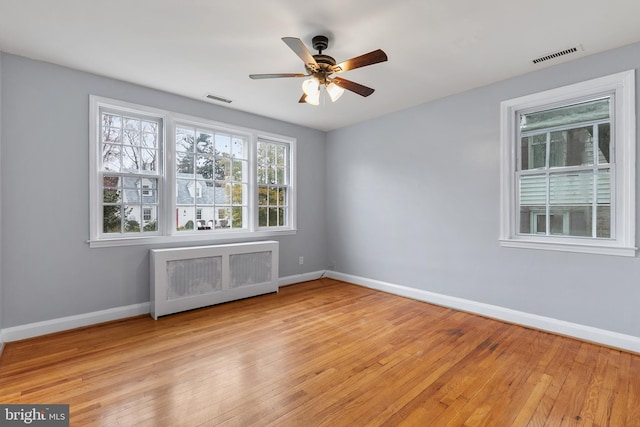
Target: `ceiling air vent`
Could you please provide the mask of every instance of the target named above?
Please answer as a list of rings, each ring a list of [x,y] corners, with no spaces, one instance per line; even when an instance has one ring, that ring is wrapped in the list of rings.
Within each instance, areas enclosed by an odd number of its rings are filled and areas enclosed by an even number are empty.
[[[533,63],[536,64],[556,58],[562,56],[577,52],[579,50],[578,47],[573,47],[567,49],[549,54],[532,60]]]
[[[205,96],[207,97],[206,98],[216,101],[223,102],[229,104],[233,101],[230,100],[219,96],[209,94]]]

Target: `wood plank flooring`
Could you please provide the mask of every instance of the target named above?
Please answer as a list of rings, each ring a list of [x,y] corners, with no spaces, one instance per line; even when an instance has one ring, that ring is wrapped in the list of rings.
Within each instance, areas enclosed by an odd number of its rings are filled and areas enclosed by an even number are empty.
[[[281,292],[152,320],[148,315],[7,344],[0,360],[0,403],[69,403],[72,426],[529,426],[640,426],[640,356],[423,303],[330,279],[324,279],[281,288]]]

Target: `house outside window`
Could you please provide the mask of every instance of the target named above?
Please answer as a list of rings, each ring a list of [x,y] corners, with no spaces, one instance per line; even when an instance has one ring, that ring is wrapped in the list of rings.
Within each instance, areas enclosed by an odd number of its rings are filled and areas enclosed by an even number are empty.
[[[635,256],[635,93],[633,72],[626,72],[504,102],[501,106],[502,121],[501,150],[501,246]]]
[[[258,238],[295,233],[295,139],[228,125],[172,112],[99,97],[91,96],[90,192],[91,196],[90,247],[98,247],[183,241],[194,241],[236,238]],[[262,206],[262,198],[261,194],[267,195],[267,202]]]

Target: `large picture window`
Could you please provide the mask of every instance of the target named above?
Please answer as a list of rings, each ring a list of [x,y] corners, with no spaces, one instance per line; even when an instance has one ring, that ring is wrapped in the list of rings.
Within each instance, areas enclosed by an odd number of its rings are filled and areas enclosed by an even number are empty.
[[[91,96],[91,220],[91,247],[177,241],[206,240],[270,236],[276,233],[295,233],[295,139],[244,129],[157,109]]]
[[[520,247],[635,256],[635,93],[633,72],[627,72],[520,98],[502,102],[502,245]]]

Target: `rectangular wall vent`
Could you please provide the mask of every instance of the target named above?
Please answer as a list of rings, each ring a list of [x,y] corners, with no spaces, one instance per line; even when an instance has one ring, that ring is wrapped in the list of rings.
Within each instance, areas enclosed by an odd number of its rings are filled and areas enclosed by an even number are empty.
[[[209,94],[205,96],[207,97],[206,98],[213,100],[222,102],[230,104],[232,101],[229,99],[214,95]]]
[[[567,55],[578,51],[578,47],[573,47],[568,49],[567,49],[549,54],[532,60],[533,63],[536,64],[553,59],[558,57]]]

